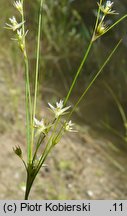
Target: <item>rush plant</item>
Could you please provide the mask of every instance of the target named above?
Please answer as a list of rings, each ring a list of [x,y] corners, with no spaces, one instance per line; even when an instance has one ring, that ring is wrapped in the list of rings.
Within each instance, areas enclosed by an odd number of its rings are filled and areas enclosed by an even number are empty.
[[[34,181],[45,161],[51,151],[60,141],[62,137],[67,132],[77,132],[73,129],[74,125],[70,119],[76,108],[83,99],[88,91],[109,61],[121,43],[122,39],[117,43],[112,51],[108,55],[104,62],[100,68],[94,76],[85,90],[84,90],[71,110],[71,106],[67,105],[69,99],[79,76],[87,59],[92,46],[98,39],[109,31],[113,28],[124,19],[127,17],[127,15],[123,16],[110,26],[106,26],[105,21],[108,16],[116,15],[117,14],[113,9],[113,2],[109,1],[104,2],[101,0],[98,4],[98,8],[96,20],[94,29],[87,49],[79,67],[75,75],[72,83],[64,100],[60,100],[54,105],[47,103],[53,115],[51,122],[45,116],[46,122],[44,119],[38,120],[36,117],[36,111],[38,83],[39,68],[40,48],[41,33],[43,10],[43,5],[45,0],[40,0],[40,9],[38,21],[38,35],[37,40],[36,63],[35,77],[34,94],[33,98],[31,94],[30,83],[29,59],[27,53],[26,44],[26,40],[28,32],[26,25],[27,24],[24,13],[24,0],[18,0],[13,3],[15,8],[19,13],[19,17],[17,18],[14,16],[9,19],[9,23],[6,23],[6,28],[12,31],[13,35],[13,40],[17,42],[17,44],[21,50],[24,61],[25,67],[25,82],[26,114],[26,131],[27,153],[27,159],[25,160],[21,147],[18,146],[14,147],[14,151],[19,157],[22,161],[24,165],[26,172],[27,177],[26,180],[26,186],[25,199],[28,199]],[[42,144],[44,145],[44,149],[41,153],[41,149]]]

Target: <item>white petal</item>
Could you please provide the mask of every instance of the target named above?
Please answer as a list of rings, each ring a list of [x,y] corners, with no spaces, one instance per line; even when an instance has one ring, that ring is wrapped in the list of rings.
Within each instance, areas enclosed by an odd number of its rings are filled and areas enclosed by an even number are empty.
[[[34,122],[37,126],[38,125],[38,121],[39,122],[34,116]]]
[[[41,125],[44,125],[44,121],[43,118],[40,122]]]
[[[54,105],[53,107],[50,103],[48,103],[49,107],[54,111],[55,109]]]
[[[34,122],[35,126],[39,127],[44,125],[44,122],[42,120],[40,121],[35,118],[34,117]]]
[[[59,104],[57,101],[56,104],[57,108],[58,108],[62,109],[63,107],[63,100],[60,100]]]
[[[64,108],[60,111],[64,112],[70,108],[72,106],[69,106]]]

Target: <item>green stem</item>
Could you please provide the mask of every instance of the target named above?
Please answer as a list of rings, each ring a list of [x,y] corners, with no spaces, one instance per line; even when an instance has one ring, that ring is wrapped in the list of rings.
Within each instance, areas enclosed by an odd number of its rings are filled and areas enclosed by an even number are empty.
[[[93,33],[92,38],[89,44],[86,52],[80,65],[77,71],[72,83],[67,95],[64,101],[64,105],[66,105],[67,102],[76,83],[78,77],[81,72],[84,65],[86,61],[91,48],[94,41],[93,40],[96,30],[98,25],[100,13],[100,8],[99,6],[98,11],[96,21]],[[100,4],[99,2],[100,6],[102,4],[102,0],[100,0]]]
[[[104,32],[106,33],[110,30],[117,25],[124,19],[127,17],[127,14],[123,16],[113,24]]]
[[[100,10],[101,12],[100,6],[98,9],[97,17],[94,30],[93,35],[94,36],[96,32],[97,27],[99,22],[100,14]],[[102,4],[102,0],[100,0],[99,6],[100,4],[101,7]]]
[[[102,71],[109,61],[113,55],[114,53],[117,49],[122,41],[122,38],[117,44],[108,57],[103,64],[100,69],[94,77],[90,83],[81,96],[76,103],[74,107],[70,113],[68,118],[70,118],[70,117],[75,110],[76,108],[84,97],[88,91],[95,81]]]
[[[36,169],[34,175],[30,175],[30,170],[28,167],[27,178],[26,186],[25,199],[27,200],[29,196],[29,194],[31,190],[33,183],[39,171],[47,156],[53,146],[51,143],[51,140],[54,134],[54,133],[56,130],[58,124],[58,120],[57,122],[56,119],[52,122],[55,123],[53,132],[52,133],[49,139],[43,152],[38,164]],[[38,149],[41,143],[42,142],[39,142],[36,151],[35,149],[35,153],[33,157],[33,161],[31,162],[34,162]],[[45,137],[46,136],[42,137],[45,138]],[[56,120],[56,124],[55,122]],[[32,164],[33,166],[33,163]]]
[[[28,200],[29,195],[33,182],[34,175],[32,178],[29,172],[28,170],[27,175],[26,188],[25,196],[25,200]]]
[[[105,13],[101,19],[100,23],[97,25],[100,26],[102,25],[106,15],[105,16]]]
[[[31,153],[31,136],[30,138],[31,134],[30,136],[31,132],[31,118],[30,103],[31,103],[30,100],[30,94],[29,87],[30,89],[29,82],[29,68],[28,61],[25,57],[25,75],[26,85],[25,83],[26,87],[26,119],[27,135],[27,140],[28,152],[27,150],[28,156],[28,163],[32,162],[31,161],[32,156]]]
[[[42,8],[44,0],[41,0],[40,3],[40,8],[39,17],[38,30],[37,45],[36,61],[36,66],[35,77],[35,81],[34,96],[34,100],[33,111],[32,126],[34,125],[34,121],[36,110],[37,97],[38,83],[39,66],[40,50],[40,44],[41,32],[42,16]],[[31,148],[33,152],[34,136],[34,127],[32,127],[31,143]]]
[[[54,128],[52,132],[50,138],[49,136],[49,140],[48,140],[45,148],[43,152],[38,165],[41,164],[41,160],[42,161],[45,154],[47,154],[48,149],[52,146],[52,143],[51,142],[55,133],[56,130],[59,122],[59,120],[60,116],[57,120],[55,119],[56,122],[55,123]]]
[[[108,26],[107,30],[103,31],[105,32],[101,34],[100,35],[95,37],[95,39],[93,36],[93,41],[94,41],[99,38],[103,35],[105,34],[117,25],[123,20],[126,18],[127,18],[127,14],[123,16],[113,24],[109,27]]]
[[[39,148],[46,135],[44,134],[43,133],[43,137],[39,137],[36,147],[35,151],[32,162],[34,162],[35,159]]]
[[[99,6],[97,16],[94,29],[93,32],[93,34],[90,42],[86,52],[82,61],[74,78],[68,93],[64,101],[64,105],[66,105],[67,102],[73,89],[77,79],[79,75],[80,74],[83,67],[86,61],[91,48],[94,41],[93,39],[95,35],[99,20],[100,14],[100,8]],[[63,128],[65,124],[63,124],[63,125],[60,129],[56,137],[56,139],[58,138],[61,133]],[[99,2],[100,6],[102,4],[102,0],[100,0],[100,4]],[[60,118],[59,119],[60,121]]]
[[[88,86],[80,97],[76,103],[74,107],[70,113],[67,119],[67,121],[68,121],[75,110],[76,108],[84,97],[92,85],[100,74],[111,58],[114,53],[115,52],[122,41],[122,38],[117,44],[108,57],[101,67],[100,69],[94,77]],[[57,138],[60,134],[62,131],[64,127],[65,123],[64,123],[62,127],[60,129],[56,138],[57,140]]]
[[[24,38],[23,44],[24,46],[24,54],[25,70],[25,83],[26,105],[26,122],[27,138],[27,160],[29,164],[31,161],[32,156],[31,153],[31,139],[30,141],[31,137],[30,138],[31,134],[31,118],[32,114],[31,99],[30,88],[29,71],[29,64],[26,50],[25,37]],[[22,20],[23,24],[22,27],[23,35],[25,35],[25,31],[24,18],[24,12],[23,10],[22,16]],[[22,0],[22,4],[25,2]]]
[[[64,104],[65,106],[68,100],[75,85],[78,77],[84,65],[84,63],[85,63],[91,48],[93,42],[91,41],[93,40],[91,40],[88,47],[83,59],[81,63],[75,76],[72,83],[67,95],[64,102]]]
[[[55,145],[50,145],[47,150],[46,152],[41,159],[40,163],[39,163],[35,174],[36,176],[42,166],[47,157],[49,153],[53,147]]]
[[[27,174],[27,178],[26,187],[25,197],[25,200],[28,200],[29,195],[33,184],[36,177],[43,164],[47,157],[53,146],[52,145],[50,146],[49,147],[46,152],[43,156],[42,161],[41,159],[41,163],[39,163],[32,176],[29,171]]]
[[[96,20],[96,21],[93,33],[92,40],[94,43],[94,40],[96,33],[99,21],[100,16],[100,12],[101,10],[99,6]],[[100,1],[99,5],[101,6],[102,4],[102,0],[100,0]]]

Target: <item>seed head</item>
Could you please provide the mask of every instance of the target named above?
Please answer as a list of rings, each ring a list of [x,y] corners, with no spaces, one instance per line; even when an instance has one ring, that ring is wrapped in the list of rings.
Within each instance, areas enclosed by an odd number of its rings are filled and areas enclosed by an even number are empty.
[[[20,147],[21,146],[15,146],[17,147],[13,148],[13,150],[17,156],[20,156],[18,157],[22,158],[22,151]]]
[[[99,24],[97,28],[97,35],[101,35],[105,33],[107,29],[107,25],[106,27],[105,22],[104,24],[103,22]]]

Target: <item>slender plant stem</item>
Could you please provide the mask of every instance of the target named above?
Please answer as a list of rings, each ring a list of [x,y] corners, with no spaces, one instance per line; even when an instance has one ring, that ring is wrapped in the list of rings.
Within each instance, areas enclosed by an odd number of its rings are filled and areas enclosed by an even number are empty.
[[[75,85],[79,75],[81,72],[84,65],[86,61],[92,46],[94,42],[93,38],[94,38],[98,24],[99,20],[100,12],[100,6],[98,9],[97,16],[94,29],[93,32],[90,43],[89,44],[85,54],[81,63],[77,71],[72,83],[67,95],[64,101],[64,104],[65,106],[68,100]],[[59,136],[63,128],[63,127],[62,125],[61,129],[60,129],[57,137]],[[99,6],[100,5],[102,4],[102,0],[100,0]]]
[[[100,13],[100,7],[98,9],[97,16],[94,29],[93,32],[93,36],[92,34],[91,40],[89,44],[85,54],[81,63],[78,69],[71,85],[67,95],[64,101],[64,104],[65,106],[68,100],[75,85],[79,75],[80,74],[83,67],[86,61],[91,48],[94,41],[93,39],[96,32],[97,27],[98,25]],[[63,125],[59,131],[57,135],[57,139],[59,137],[60,133],[61,133],[64,126],[64,123]],[[100,4],[99,2],[100,6],[102,3],[102,0],[100,0]],[[60,121],[61,117],[60,116],[58,121]]]
[[[30,174],[29,170],[27,173],[26,189],[25,194],[25,200],[28,200],[30,190],[32,185],[31,184],[33,178],[32,177]]]
[[[37,142],[35,152],[34,153],[32,162],[34,162],[35,159],[40,146],[42,142],[45,138],[47,134],[43,134],[43,137],[41,134]],[[52,125],[55,124],[56,120],[56,118],[55,118],[52,123]],[[50,140],[52,135],[52,133],[49,139]],[[54,127],[58,127],[56,126],[54,125]],[[55,130],[56,129],[52,130],[55,131]],[[42,137],[41,138],[41,136],[42,136]],[[47,143],[48,143],[48,142],[47,141]],[[47,145],[46,144],[46,146],[47,146]]]
[[[25,199],[28,199],[29,194],[32,187],[34,181],[42,165],[47,157],[49,153],[53,147],[52,143],[50,143],[52,135],[51,136],[47,145],[46,146],[46,147],[42,155],[39,163],[36,170],[35,171],[34,176],[33,174],[32,178],[29,178],[29,174],[28,177],[27,182],[28,186],[25,197]],[[115,51],[116,51],[122,40],[120,40],[110,54],[100,69],[92,80],[87,88],[81,96],[75,105],[68,118],[70,118],[70,117],[79,103],[80,103],[83,98],[84,97],[91,86],[95,81],[104,68],[107,64],[111,58]],[[55,131],[58,122],[56,122],[56,125],[54,127],[54,131]],[[54,132],[52,133],[54,134]]]
[[[58,118],[55,123],[54,128],[52,132],[50,138],[49,136],[49,140],[48,140],[45,148],[39,161],[38,167],[40,164],[41,164],[44,156],[47,152],[50,146],[52,146],[52,143],[51,142],[55,133],[56,130],[59,122],[59,118]]]
[[[40,46],[41,27],[42,19],[42,6],[43,0],[41,0],[40,5],[39,21],[38,30],[37,48],[36,68],[35,77],[35,85],[34,100],[33,111],[33,115],[32,112],[31,103],[30,92],[29,75],[29,71],[28,60],[26,52],[26,50],[24,54],[26,67],[26,105],[27,131],[27,136],[28,154],[28,162],[27,177],[26,186],[25,199],[28,199],[29,194],[32,184],[32,179],[33,177],[31,175],[31,166],[28,165],[32,165],[33,150],[34,134],[34,128],[33,126],[36,109],[36,102],[37,94],[38,82],[39,64]],[[23,34],[25,34],[25,30],[24,25],[23,23]],[[24,22],[24,14],[22,14],[22,22]],[[24,41],[24,48],[25,46],[25,39]],[[22,0],[22,4],[23,2],[23,0]]]
[[[41,157],[38,165],[36,170],[34,174],[30,179],[29,177],[29,173],[27,176],[27,184],[28,186],[26,192],[25,199],[28,199],[29,194],[32,187],[32,185],[41,167],[48,155],[51,150],[52,146],[53,147],[52,143],[50,143],[52,135],[51,136],[47,145],[46,146],[46,147]],[[74,111],[77,106],[81,101],[91,86],[95,81],[101,72],[109,61],[112,56],[117,49],[121,42],[121,40],[120,40],[113,50],[108,57],[100,69],[92,80],[87,88],[81,96],[75,105],[68,118],[70,118],[70,117]],[[57,121],[56,124],[56,126],[54,126],[54,131],[55,131],[57,125]],[[60,130],[64,129],[63,128],[63,125],[62,128]],[[54,132],[52,133],[54,134]]]
[[[28,92],[28,82],[26,81],[26,82],[25,86],[26,85],[25,89],[26,87],[26,123],[27,137],[27,149],[28,159],[28,163],[30,163],[31,158],[30,154],[31,155],[30,139],[30,118],[29,113],[30,115],[29,111],[29,107]],[[25,58],[25,81],[26,79],[27,81],[27,79],[28,69],[29,71],[28,66],[28,62]]]
[[[82,61],[78,69],[71,85],[67,95],[64,101],[64,105],[66,105],[67,102],[76,83],[78,77],[81,72],[84,65],[86,61],[92,46],[93,42],[94,42],[93,39],[94,36],[98,25],[100,13],[100,7],[98,9],[96,21],[93,33],[92,38],[89,44],[84,56]],[[100,0],[100,4],[99,2],[100,6],[102,3],[102,0]]]
[[[99,21],[100,13],[101,10],[99,6],[96,20],[96,21],[93,33],[92,40],[93,42],[94,40],[94,39],[96,32]],[[100,1],[99,5],[101,6],[102,4],[102,0],[100,0]]]
[[[104,32],[106,33],[117,25],[123,20],[126,18],[127,18],[127,14],[123,16],[113,24]]]
[[[67,95],[64,101],[64,104],[65,106],[68,100],[75,85],[78,77],[81,72],[82,69],[87,58],[90,51],[91,47],[93,43],[92,40],[91,40],[88,47],[86,52],[81,63],[75,76],[72,83]]]
[[[45,154],[44,153],[43,157],[41,161],[38,165],[37,169],[35,173],[36,176],[42,166],[48,155],[51,150],[54,146],[55,145],[50,145],[47,150]]]
[[[42,8],[44,0],[41,0],[40,3],[40,8],[39,17],[38,30],[37,43],[37,47],[36,60],[36,64],[35,79],[35,84],[34,93],[34,97],[33,112],[32,125],[34,125],[34,121],[36,110],[37,97],[38,83],[39,66],[40,50],[40,44],[41,32],[42,16]],[[34,137],[34,127],[32,127],[31,142],[31,151],[33,151]]]
[[[43,133],[43,137],[39,137],[36,147],[33,157],[33,161],[32,159],[33,163],[36,158],[37,153],[40,146],[46,135],[44,134]]]
[[[26,186],[27,184],[25,195],[25,200],[28,200],[29,194],[32,188],[33,183],[38,173],[47,157],[49,153],[53,147],[54,146],[50,145],[43,156],[42,161],[41,159],[41,163],[39,163],[34,173],[32,174],[34,175],[30,175],[30,173],[27,173],[27,181]]]
[[[31,99],[30,87],[29,72],[29,64],[26,50],[25,37],[24,38],[23,42],[24,50],[24,54],[25,70],[25,84],[26,88],[25,86],[26,96],[26,122],[27,138],[27,160],[29,164],[31,161],[32,156],[31,153],[31,136],[30,138],[31,134],[31,118],[32,114]],[[25,35],[24,16],[24,12],[23,10],[22,16],[22,20],[23,24],[22,27],[23,35]],[[24,0],[22,0],[22,5],[24,2]]]
[[[96,36],[96,39],[100,38],[101,36],[105,34],[117,25],[123,20],[126,18],[127,18],[127,14],[123,16],[113,24],[109,27],[106,27],[108,28],[104,31],[105,32],[99,35],[100,36]],[[94,41],[95,41],[94,37],[93,40]]]
[[[24,160],[24,159],[21,158],[22,161],[26,170],[27,173],[28,171],[27,166]]]
[[[28,146],[29,157],[31,163],[31,158],[33,157],[32,163],[33,162],[34,162],[38,149],[40,146],[40,140],[35,151],[34,158],[33,155],[34,133],[34,126],[33,128],[35,113],[36,115],[36,106],[37,100],[38,82],[39,66],[40,50],[40,40],[41,34],[42,14],[42,7],[44,0],[40,0],[40,5],[39,22],[38,29],[37,44],[36,63],[35,80],[34,97],[33,110],[32,117],[31,142],[30,146]],[[41,156],[37,166],[34,169],[33,163],[32,166],[28,166],[27,178],[26,187],[25,199],[28,199],[30,191],[32,187],[34,181],[41,167],[54,145],[55,144],[51,141],[54,139],[57,129],[58,124],[60,120],[60,118],[59,117],[55,123],[54,128],[50,137]],[[79,67],[75,75],[69,90],[66,97],[64,101],[65,106],[67,102],[70,97],[70,96],[78,78],[80,74],[87,59],[92,46],[94,42],[94,37],[96,33],[97,28],[99,21],[100,12],[100,8],[99,6],[95,26],[92,37],[90,41],[87,49]],[[90,88],[102,71],[109,61],[121,42],[121,39],[119,42],[112,51],[104,63],[92,80],[79,99],[70,113],[68,117],[68,120],[72,114],[75,110]],[[26,71],[28,71],[26,75],[26,81],[27,79],[26,86],[27,91],[26,94],[26,100],[29,100],[25,103],[29,105],[30,100],[29,97],[30,88],[29,83],[29,72],[27,58],[26,56]],[[120,19],[108,29],[105,33],[112,28],[122,20],[125,18],[125,15],[123,19],[123,17]],[[29,109],[27,107],[26,111],[27,115],[27,122],[29,122],[30,121],[28,113]],[[63,125],[60,130],[60,131],[57,135],[61,132],[64,126],[64,123]],[[30,133],[29,128],[27,128],[28,132],[28,136]],[[102,0],[100,0],[100,5],[102,4]],[[29,140],[29,137],[26,139]]]
[[[92,80],[88,86],[80,97],[76,103],[74,107],[68,116],[67,121],[68,121],[75,110],[76,108],[82,100],[92,85],[100,74],[111,58],[116,50],[117,50],[118,47],[122,41],[122,38],[117,44],[110,54],[101,67]],[[62,131],[64,127],[65,123],[64,123],[60,129],[57,135],[56,139],[58,138]]]
[[[90,83],[83,93],[80,97],[76,103],[74,107],[70,113],[68,118],[70,118],[72,114],[75,110],[76,108],[84,97],[88,91],[95,81],[102,71],[109,61],[119,46],[122,41],[122,38],[117,44],[108,57],[103,64],[99,70]]]

